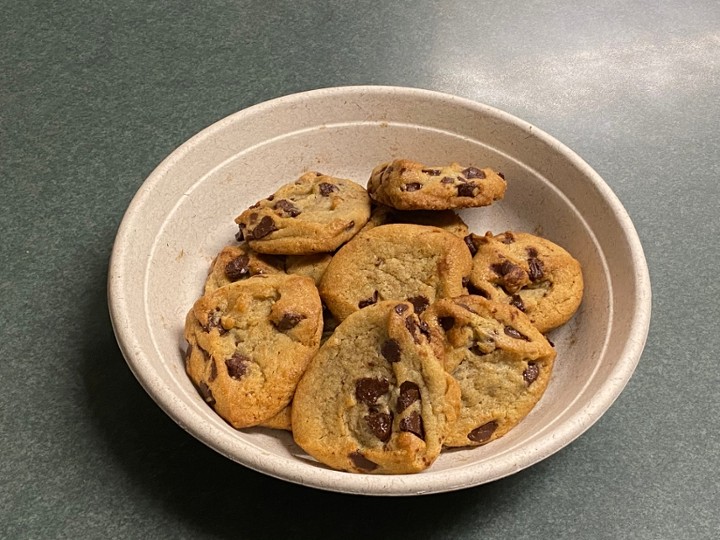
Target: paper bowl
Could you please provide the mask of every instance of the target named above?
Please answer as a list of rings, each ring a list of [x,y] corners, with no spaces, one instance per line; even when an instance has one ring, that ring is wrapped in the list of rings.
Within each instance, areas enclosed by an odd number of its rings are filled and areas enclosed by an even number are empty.
[[[650,319],[650,287],[646,262],[636,232],[624,208],[599,175],[567,147],[530,124],[491,107],[449,95],[417,89],[367,86],[323,89],[279,98],[238,112],[210,126],[178,148],[153,171],[134,197],[119,228],[110,263],[108,294],[113,327],[127,363],[143,387],[169,416],[196,438],[240,464],[281,479],[326,490],[373,495],[413,495],[455,490],[499,479],[534,464],[564,447],[595,423],[619,395],[635,369],[645,343]],[[202,401],[184,372],[182,331],[185,315],[200,294],[212,257],[232,240],[237,229],[232,219],[248,206],[309,169],[365,183],[374,165],[399,156],[430,164],[459,163],[493,167],[506,175],[508,186],[505,198],[489,207],[463,211],[461,215],[474,232],[514,230],[539,234],[566,248],[583,264],[585,291],[582,306],[570,322],[549,335],[559,352],[550,385],[535,410],[507,435],[482,447],[444,452],[428,470],[414,475],[363,475],[330,470],[309,458],[294,444],[290,433],[255,428],[241,431],[233,429]]]

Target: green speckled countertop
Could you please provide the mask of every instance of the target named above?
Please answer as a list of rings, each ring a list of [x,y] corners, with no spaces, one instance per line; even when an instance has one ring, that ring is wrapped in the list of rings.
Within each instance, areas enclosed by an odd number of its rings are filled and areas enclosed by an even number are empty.
[[[0,375],[0,538],[632,538],[716,538],[720,525],[720,388],[717,272],[720,260],[720,8],[715,0],[474,2],[468,1],[250,1],[164,2],[68,0],[64,2],[3,2],[0,23]],[[487,103],[533,123],[571,147],[601,174],[627,208],[643,243],[653,284],[653,317],[645,353],[626,390],[600,421],[570,446],[533,467],[501,481],[449,494],[392,500],[339,495],[288,484],[245,469],[197,442],[162,412],[144,392],[122,359],[111,329],[106,302],[107,265],[114,236],[129,201],[150,171],[171,151],[202,128],[235,111],[271,98],[314,88],[357,84],[412,86],[447,92]]]

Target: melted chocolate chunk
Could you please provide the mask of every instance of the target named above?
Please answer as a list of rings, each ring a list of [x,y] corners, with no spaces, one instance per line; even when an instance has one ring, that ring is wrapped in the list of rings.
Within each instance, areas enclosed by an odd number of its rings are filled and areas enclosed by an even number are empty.
[[[515,294],[511,297],[510,305],[514,306],[514,307],[523,312],[525,311],[525,307],[524,303],[522,299],[519,295]]]
[[[356,382],[355,396],[359,402],[369,405],[374,405],[377,399],[389,391],[389,383],[387,379],[370,378],[368,377],[359,379]]]
[[[532,282],[536,282],[544,277],[544,266],[543,262],[539,259],[535,257],[528,258],[529,269],[528,273],[529,277]]]
[[[469,167],[462,171],[462,172],[465,177],[469,179],[475,179],[473,178],[482,179],[486,178],[485,173],[481,170],[475,167]]]
[[[366,471],[373,471],[379,466],[365,457],[358,451],[352,453],[348,456],[351,461],[356,468]]]
[[[478,250],[477,246],[474,244],[471,233],[470,235],[465,236],[463,240],[467,246],[470,252],[473,257],[475,256]]]
[[[509,336],[516,339],[522,339],[520,340],[530,341],[530,338],[526,336],[520,332],[516,329],[510,326],[505,326],[504,329],[504,333]]]
[[[271,196],[268,196],[266,200],[269,201],[273,201],[274,199],[274,195],[269,195]]]
[[[321,196],[326,197],[330,196],[331,193],[339,191],[339,187],[333,184],[323,182],[319,184],[318,188]]]
[[[396,407],[398,413],[403,411],[413,403],[421,399],[419,386],[415,383],[410,381],[404,381],[400,386],[399,394]]]
[[[532,384],[537,378],[539,375],[539,368],[535,362],[529,362],[527,368],[523,372],[523,378],[528,385]]]
[[[300,314],[296,313],[284,313],[282,317],[279,322],[275,323],[275,327],[281,332],[285,332],[293,328],[302,320],[306,318],[305,315]]]
[[[270,216],[264,216],[257,225],[252,232],[252,237],[257,240],[263,238],[273,232],[277,230],[277,228],[273,220]]]
[[[394,310],[397,314],[402,315],[408,308],[408,306],[404,304],[399,304],[394,307]]]
[[[451,177],[445,176],[439,181],[443,184],[451,184],[455,182],[455,179]]]
[[[414,411],[407,417],[402,419],[399,424],[400,431],[410,432],[424,441],[425,437],[424,427],[422,418],[418,412]]]
[[[522,285],[525,275],[525,271],[519,266],[506,259],[501,263],[492,264],[490,269],[502,278],[503,284],[507,291],[510,293],[517,291]]]
[[[429,305],[429,299],[423,296],[417,296],[406,299],[414,306],[415,313],[419,314],[426,310]]]
[[[430,176],[439,176],[441,173],[441,171],[437,169],[422,169],[422,172]]]
[[[420,343],[420,334],[423,334],[430,341],[430,334],[429,327],[426,322],[422,321],[417,321],[415,316],[410,316],[405,319],[405,326],[412,336],[414,341],[417,343]]]
[[[200,394],[204,401],[210,405],[210,406],[214,406],[216,402],[213,395],[211,390],[206,383],[201,381],[198,385],[198,389]]]
[[[485,424],[474,429],[467,435],[468,439],[474,442],[479,443],[487,442],[498,427],[498,423],[494,420]]]
[[[236,241],[238,242],[242,242],[244,239],[244,234],[242,229],[243,229],[244,224],[241,224],[240,223],[238,232],[236,232],[235,237]]]
[[[401,189],[402,191],[411,192],[417,191],[421,189],[422,188],[422,184],[418,182],[410,182],[412,183],[407,183],[402,186]]]
[[[209,333],[213,328],[217,328],[220,335],[224,335],[228,331],[221,325],[221,313],[217,308],[213,311],[208,313],[208,323],[205,329]]]
[[[379,296],[379,294],[377,290],[373,293],[372,297],[365,299],[359,301],[358,306],[361,309],[377,303]]]
[[[248,357],[237,352],[233,356],[225,361],[228,374],[232,379],[238,380],[246,374],[250,360]]]
[[[365,420],[372,433],[382,442],[386,442],[390,439],[392,431],[392,420],[393,418],[392,413],[375,412],[365,416]]]
[[[250,260],[248,255],[244,254],[229,261],[225,267],[224,271],[228,279],[234,282],[250,275],[249,264]]]
[[[382,345],[381,349],[381,353],[383,357],[387,360],[392,363],[397,362],[401,359],[401,350],[398,342],[394,339],[389,339]]]
[[[462,184],[457,187],[457,193],[458,197],[475,197],[475,191],[477,186],[471,182],[467,182],[469,183]]]
[[[444,331],[448,331],[454,327],[455,321],[454,317],[450,316],[445,316],[447,317],[439,317],[438,321],[440,325],[443,329]]]
[[[301,212],[301,210],[291,202],[285,199],[281,199],[274,204],[273,208],[280,211],[280,215],[284,214],[290,217],[297,217]]]
[[[514,236],[511,232],[507,231],[503,235],[502,243],[507,245],[512,244],[515,240]]]

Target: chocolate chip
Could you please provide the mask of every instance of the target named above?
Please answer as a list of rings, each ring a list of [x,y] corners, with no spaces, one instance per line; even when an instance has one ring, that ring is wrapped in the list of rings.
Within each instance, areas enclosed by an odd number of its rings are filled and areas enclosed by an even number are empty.
[[[225,363],[229,376],[237,381],[246,374],[250,360],[248,357],[237,352],[230,358],[226,359]]]
[[[210,370],[210,374],[208,378],[208,382],[213,382],[216,378],[218,373],[216,363],[214,358],[211,358]]]
[[[280,210],[280,215],[285,214],[293,218],[298,216],[302,212],[299,208],[289,201],[284,199],[281,199],[274,204],[273,208],[276,210]]]
[[[536,258],[538,255],[537,249],[533,247],[529,247],[525,249],[529,258]]]
[[[525,308],[524,303],[522,299],[519,295],[515,294],[511,297],[510,305],[514,306],[514,307],[523,312],[525,311]]]
[[[364,299],[359,301],[358,306],[361,309],[377,303],[379,296],[379,294],[377,290],[373,293],[372,297]]]
[[[339,191],[339,187],[333,184],[323,182],[318,185],[321,196],[326,197],[330,196],[331,193]]]
[[[372,433],[382,442],[386,442],[390,439],[392,431],[392,421],[393,417],[391,413],[376,412],[365,416],[365,420]]]
[[[536,282],[544,277],[544,266],[543,262],[539,259],[534,257],[528,258],[529,269],[528,273],[529,277],[532,282]]]
[[[274,195],[269,195],[271,196],[268,196],[266,200],[269,201],[273,201],[274,199]]]
[[[390,339],[385,341],[381,348],[381,353],[383,357],[387,360],[392,363],[397,362],[401,359],[401,350],[398,342],[394,339]]]
[[[465,236],[463,240],[467,246],[471,254],[471,256],[475,256],[478,250],[477,246],[474,243],[472,238],[472,234],[468,234],[470,235]]]
[[[216,402],[213,395],[211,390],[206,383],[201,381],[198,385],[198,389],[200,394],[204,401],[208,403],[211,406],[215,406]]]
[[[502,243],[507,245],[512,244],[515,240],[514,236],[510,231],[506,232],[501,236],[503,236]]]
[[[394,307],[394,310],[397,314],[402,315],[406,310],[407,312],[408,307],[406,304],[399,304]]]
[[[257,208],[261,205],[259,204],[261,203],[257,202],[253,204],[248,208],[253,209]]]
[[[459,185],[457,188],[458,196],[461,197],[474,197],[475,193],[476,185],[471,182]]]
[[[216,309],[208,313],[208,323],[205,329],[209,333],[213,328],[217,328],[220,335],[227,333],[227,330],[222,326],[221,321],[221,312],[217,309]]]
[[[244,235],[243,230],[244,224],[239,224],[239,229],[237,233],[236,231],[235,237],[236,241],[241,242],[244,240]]]
[[[282,317],[279,322],[275,323],[274,322],[276,329],[282,332],[285,332],[293,328],[302,320],[306,318],[305,315],[289,312],[291,313],[284,313]]]
[[[315,172],[316,177],[320,177],[324,175],[323,174],[319,172]]]
[[[532,384],[537,378],[539,374],[539,368],[535,362],[529,362],[527,368],[523,372],[523,377],[528,385]]]
[[[418,328],[423,335],[430,341],[430,332],[428,324],[424,321],[420,320],[418,324]]]
[[[422,169],[422,172],[430,176],[439,176],[441,172],[440,170],[436,169]]]
[[[398,174],[401,176],[406,172],[407,168],[403,167],[399,170]]]
[[[454,317],[450,316],[445,316],[447,317],[439,317],[438,321],[440,325],[443,329],[444,331],[448,331],[454,327],[455,321]]]
[[[389,383],[387,379],[371,378],[367,377],[356,380],[355,396],[359,402],[369,405],[373,405],[379,397],[385,394],[389,391]]]
[[[414,307],[415,313],[419,314],[426,310],[429,305],[429,301],[427,297],[421,296],[411,297],[407,299]]]
[[[463,277],[462,280],[462,286],[467,288],[470,282],[470,278],[468,277]]]
[[[502,278],[503,286],[509,293],[513,293],[522,287],[525,276],[525,271],[519,266],[506,259],[501,263],[492,264],[490,269]]]
[[[410,182],[412,183],[407,183],[402,186],[401,189],[402,191],[411,192],[417,191],[421,189],[422,188],[422,184],[418,182]]]
[[[451,177],[445,176],[439,181],[443,184],[451,184],[455,182],[455,179]]]
[[[396,407],[398,413],[403,411],[413,403],[421,399],[419,387],[417,384],[411,381],[405,381],[400,385],[400,389]]]
[[[372,471],[376,469],[378,465],[364,457],[359,451],[351,453],[348,457],[356,468],[367,471]]]
[[[478,427],[473,430],[467,435],[468,439],[474,442],[479,443],[487,442],[498,427],[498,422],[493,420],[483,425]]]
[[[516,339],[521,339],[526,341],[530,341],[530,338],[526,336],[513,327],[505,325],[504,329],[504,333],[509,336]]]
[[[273,220],[270,216],[264,216],[253,230],[252,235],[253,239],[260,239],[264,237],[277,230],[277,228]]]
[[[227,278],[234,282],[250,275],[249,264],[250,260],[248,255],[244,254],[233,259],[227,263],[224,270]]]
[[[249,221],[251,224],[256,222],[257,221],[258,215],[256,212],[254,212],[249,215]]]
[[[481,170],[477,168],[473,167],[469,167],[462,171],[462,172],[465,177],[469,179],[477,178],[479,179],[483,179],[486,177],[485,173]]]
[[[412,433],[424,441],[425,435],[423,422],[422,418],[418,412],[414,411],[408,417],[404,418],[400,421],[399,426],[400,430],[403,431]]]

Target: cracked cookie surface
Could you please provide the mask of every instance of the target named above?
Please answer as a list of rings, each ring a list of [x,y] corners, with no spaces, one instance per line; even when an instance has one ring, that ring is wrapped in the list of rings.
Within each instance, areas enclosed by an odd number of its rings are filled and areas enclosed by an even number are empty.
[[[252,249],[260,253],[296,255],[332,252],[355,235],[368,221],[370,213],[370,199],[365,189],[352,181],[333,177],[314,172],[308,172],[292,183],[283,185],[272,195],[254,204],[235,219],[239,227],[238,237],[245,239]]]
[[[203,398],[223,418],[235,428],[254,426],[270,420],[281,412],[290,403],[297,383],[311,358],[318,349],[322,330],[322,306],[315,286],[310,278],[280,274],[256,276],[224,286],[200,298],[187,315],[184,334],[189,345],[186,357],[186,371]]]
[[[525,315],[512,306],[489,301],[481,297],[468,295],[452,299],[439,300],[422,315],[430,330],[434,346],[442,349],[446,369],[459,384],[461,391],[461,404],[458,418],[452,426],[444,444],[449,447],[478,446],[499,438],[519,423],[533,408],[545,392],[550,379],[556,353],[548,341],[533,325]]]
[[[346,319],[320,349],[309,365],[297,388],[292,408],[293,435],[298,445],[319,461],[336,469],[359,473],[396,474],[417,472],[428,467],[439,455],[448,427],[454,422],[459,405],[459,387],[445,371],[428,340],[429,333],[425,324],[418,318],[410,302],[383,302],[357,312]]]
[[[507,231],[494,236],[489,232],[484,236],[470,235],[466,242],[473,255],[473,269],[470,277],[471,291],[496,301],[513,305],[527,315],[540,332],[546,332],[567,322],[581,305],[584,285],[581,264],[565,250],[549,240],[528,233]]]
[[[469,275],[472,265],[472,261],[467,247],[459,237],[439,228],[409,224],[391,224],[376,227],[357,236],[337,252],[326,269],[319,287],[322,299],[336,318],[341,321],[355,311],[384,300],[411,300],[419,312],[438,298],[463,295],[463,279]]]
[[[368,193],[373,200],[399,210],[442,210],[486,206],[504,197],[506,185],[503,175],[490,168],[465,167],[456,163],[445,166],[427,166],[410,160],[400,159],[377,166],[372,172],[367,185]]]

